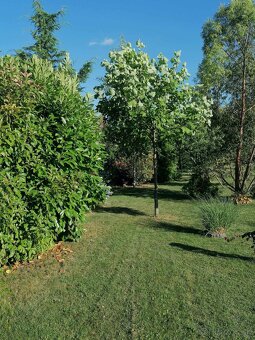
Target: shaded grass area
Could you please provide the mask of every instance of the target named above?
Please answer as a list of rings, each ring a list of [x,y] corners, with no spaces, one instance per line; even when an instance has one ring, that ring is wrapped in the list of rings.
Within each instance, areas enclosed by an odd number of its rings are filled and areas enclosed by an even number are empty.
[[[209,256],[218,257],[229,258],[233,258],[246,261],[253,262],[253,258],[245,256],[243,256],[235,254],[229,254],[221,252],[215,251],[210,250],[202,248],[179,243],[170,243],[170,246],[176,247],[181,249],[187,251],[198,253]]]
[[[96,210],[97,213],[101,213],[106,212],[106,213],[123,214],[137,216],[141,216],[146,215],[145,213],[136,209],[126,208],[128,207],[121,207],[116,206],[112,207],[98,207]]]
[[[118,189],[115,190],[115,196],[125,196],[149,198],[153,197],[153,187],[151,186],[148,186],[144,187],[137,187],[133,188],[129,187]],[[190,197],[181,191],[172,190],[169,188],[164,188],[163,185],[159,191],[158,196],[159,200],[172,200],[176,201],[181,200],[186,200]]]
[[[160,191],[160,216],[157,220],[152,217],[153,211],[152,187],[130,188],[118,189],[105,205],[87,217],[84,235],[80,242],[66,245],[73,250],[61,266],[53,257],[43,261],[36,261],[33,265],[22,268],[8,275],[0,274],[0,339],[251,339],[255,338],[255,302],[254,298],[255,264],[249,244],[241,239],[228,243],[221,239],[204,238],[199,218],[197,203],[180,192],[180,183],[169,186],[161,186]],[[239,217],[229,234],[250,230],[255,217],[254,204],[247,206],[239,206]]]

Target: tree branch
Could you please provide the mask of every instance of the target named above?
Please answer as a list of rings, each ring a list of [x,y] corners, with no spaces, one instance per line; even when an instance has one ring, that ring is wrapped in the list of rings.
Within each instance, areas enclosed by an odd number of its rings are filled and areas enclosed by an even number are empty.
[[[231,188],[231,191],[235,191],[235,187],[228,182],[224,177],[222,173],[218,172],[218,173],[215,171],[216,176],[223,186],[223,182],[230,190]]]
[[[255,145],[254,145],[251,152],[246,168],[244,173],[241,187],[243,190],[245,182],[247,179],[249,175],[252,162],[255,155]]]

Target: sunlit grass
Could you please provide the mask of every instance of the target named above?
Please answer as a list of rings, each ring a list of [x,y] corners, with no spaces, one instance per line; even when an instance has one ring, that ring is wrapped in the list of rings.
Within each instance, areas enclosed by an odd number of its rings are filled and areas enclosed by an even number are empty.
[[[251,339],[255,338],[255,302],[254,297],[255,263],[252,258],[253,253],[247,242],[240,239],[228,243],[224,240],[204,237],[200,220],[198,203],[190,199],[181,192],[179,184],[160,187],[160,215],[158,219],[153,218],[152,187],[118,189],[105,205],[87,217],[86,230],[81,242],[65,245],[74,251],[64,257],[64,264],[57,262],[52,256],[8,274],[0,274],[0,339]],[[255,213],[254,204],[244,206],[238,206],[239,214],[236,222],[229,232],[230,236],[243,231],[254,230]]]

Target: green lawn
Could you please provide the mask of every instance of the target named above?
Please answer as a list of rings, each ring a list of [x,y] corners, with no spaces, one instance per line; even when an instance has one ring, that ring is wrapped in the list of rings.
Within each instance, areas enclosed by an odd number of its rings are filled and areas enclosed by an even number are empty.
[[[247,242],[239,239],[230,243],[220,239],[212,239],[202,236],[197,204],[181,193],[179,183],[169,186],[160,186],[160,216],[157,220],[152,217],[153,208],[152,187],[146,187],[134,189],[126,188],[119,190],[96,212],[88,216],[83,238],[80,242],[65,245],[74,251],[66,255],[64,265],[51,257],[21,268],[9,274],[0,274],[0,339],[174,339],[255,339],[255,263],[252,257],[253,253]],[[236,225],[230,233],[254,230],[255,220],[255,203],[248,206],[238,206],[240,213]]]

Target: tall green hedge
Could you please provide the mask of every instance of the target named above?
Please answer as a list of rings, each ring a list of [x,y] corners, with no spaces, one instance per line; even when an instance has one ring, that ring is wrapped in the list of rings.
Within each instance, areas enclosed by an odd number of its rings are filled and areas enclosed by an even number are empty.
[[[77,88],[77,78],[71,76],[64,67],[54,70],[50,63],[35,57],[24,61],[17,57],[5,56],[0,59],[0,265],[17,261],[23,261],[31,258],[48,247],[54,242],[60,239],[76,240],[81,234],[80,222],[86,212],[104,199],[106,190],[99,173],[102,166],[103,149],[100,140],[100,133],[97,119],[91,106],[81,95]]]

